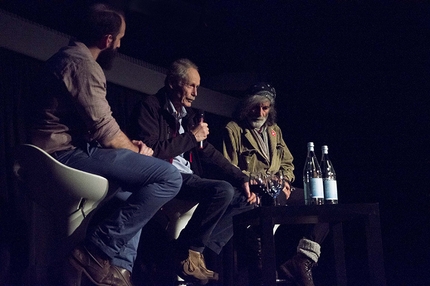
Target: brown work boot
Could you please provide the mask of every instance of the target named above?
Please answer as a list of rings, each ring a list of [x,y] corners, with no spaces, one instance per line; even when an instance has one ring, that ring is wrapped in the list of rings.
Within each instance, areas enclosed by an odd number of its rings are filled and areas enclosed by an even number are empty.
[[[73,250],[69,260],[70,264],[74,266],[78,271],[82,271],[94,284],[99,285],[132,286],[131,279],[131,273],[127,270],[110,264],[110,260],[98,250],[93,247],[89,251],[89,248],[83,245],[79,245]]]
[[[109,273],[111,265],[110,260],[104,257],[95,251],[90,252],[86,246],[82,245],[79,245],[72,250],[72,252],[69,261],[76,269],[83,272],[94,284],[99,285],[109,285],[103,283],[104,280]]]
[[[133,286],[132,282],[131,281],[131,272],[123,268],[121,268],[117,266],[111,265],[109,274],[108,275],[105,279],[104,281],[107,282],[111,283],[111,285],[122,286]]]
[[[287,261],[280,266],[280,276],[285,276],[287,279],[292,281],[301,286],[314,286],[312,274],[312,268],[317,264],[311,260],[303,254],[298,253],[292,258]]]
[[[216,272],[207,269],[206,266],[203,254],[201,253],[200,252],[199,265],[198,263],[201,272],[208,277],[209,280],[216,280],[216,282],[219,278],[219,274]]]
[[[186,259],[179,262],[179,270],[177,274],[183,279],[187,282],[193,282],[201,284],[199,285],[204,285],[208,283],[209,279],[207,275],[203,273],[200,267],[201,262],[200,261],[201,257],[201,253],[192,250],[188,250],[188,256]]]

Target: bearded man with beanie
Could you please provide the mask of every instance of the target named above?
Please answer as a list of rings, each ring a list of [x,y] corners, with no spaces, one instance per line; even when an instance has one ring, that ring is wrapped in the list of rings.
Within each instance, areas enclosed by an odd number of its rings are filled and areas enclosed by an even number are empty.
[[[304,204],[304,193],[300,191],[293,191],[292,184],[295,178],[294,173],[293,157],[284,140],[281,129],[276,123],[276,115],[275,104],[276,92],[274,87],[267,83],[262,82],[253,85],[247,90],[244,98],[239,104],[234,118],[225,127],[223,139],[223,154],[230,162],[238,167],[247,175],[258,172],[262,173],[282,171],[286,180],[281,194],[288,205],[297,205]],[[278,276],[293,282],[298,285],[313,286],[312,269],[316,264],[320,256],[320,246],[328,233],[330,227],[325,223],[319,223],[315,225],[310,225],[310,229],[298,243],[296,254],[278,267]],[[249,270],[252,277],[249,282],[258,284],[259,269]]]

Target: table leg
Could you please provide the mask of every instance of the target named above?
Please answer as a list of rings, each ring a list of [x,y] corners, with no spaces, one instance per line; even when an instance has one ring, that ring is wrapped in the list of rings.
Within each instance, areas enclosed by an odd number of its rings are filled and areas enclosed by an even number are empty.
[[[240,274],[239,267],[239,255],[240,244],[243,243],[243,238],[245,237],[246,233],[246,225],[239,223],[234,223],[233,228],[234,228],[233,245],[233,259],[234,263],[233,272],[233,276],[236,280],[238,278]],[[234,279],[230,282],[234,283]],[[234,284],[231,284],[231,286],[234,286]]]
[[[273,222],[271,216],[264,216],[262,215],[260,219],[261,236],[262,258],[262,263],[263,267],[262,272],[262,279],[263,285],[276,285],[276,262],[275,245],[273,233]]]
[[[381,233],[379,211],[376,207],[375,210],[368,216],[368,220],[366,222],[367,250],[368,250],[368,263],[369,267],[370,281],[373,285],[384,286],[386,285],[384,265],[383,256],[383,251]]]
[[[345,252],[343,236],[343,226],[342,221],[338,223],[334,223],[331,228],[332,230],[333,241],[334,251],[335,266],[337,285],[340,286],[347,286],[347,281],[345,261]]]

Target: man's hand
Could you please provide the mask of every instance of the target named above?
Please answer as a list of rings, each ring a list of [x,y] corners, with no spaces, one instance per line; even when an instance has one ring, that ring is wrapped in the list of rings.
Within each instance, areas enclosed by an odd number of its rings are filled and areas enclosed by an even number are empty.
[[[152,148],[149,147],[141,141],[137,140],[132,140],[132,143],[136,146],[138,147],[138,153],[141,154],[148,156],[152,156],[154,152],[153,152]]]
[[[247,198],[247,202],[251,204],[253,203],[257,203],[258,196],[250,191],[249,182],[244,182],[242,186],[244,191]]]
[[[200,122],[195,128],[191,130],[197,141],[198,142],[200,142],[206,139],[209,132],[208,124],[204,122]]]
[[[294,188],[291,188],[290,184],[287,182],[285,182],[284,187],[282,191],[283,191],[286,197],[287,200],[290,197],[291,193],[292,192]]]

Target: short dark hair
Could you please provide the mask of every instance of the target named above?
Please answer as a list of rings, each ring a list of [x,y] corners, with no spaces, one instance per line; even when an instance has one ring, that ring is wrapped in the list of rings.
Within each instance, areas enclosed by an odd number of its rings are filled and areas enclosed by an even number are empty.
[[[120,11],[113,8],[105,4],[94,4],[84,13],[83,17],[78,26],[78,30],[76,35],[77,39],[81,41],[87,45],[91,45],[95,44],[106,35],[111,34],[115,40],[118,35],[120,31],[121,25],[124,18],[124,14]]]
[[[190,60],[185,58],[181,58],[181,59],[176,60],[172,63],[167,72],[165,80],[165,87],[168,88],[170,84],[175,85],[180,85],[184,84],[184,83],[187,78],[187,72],[189,68],[193,68],[197,70],[198,70],[198,68],[196,64],[195,64]]]

